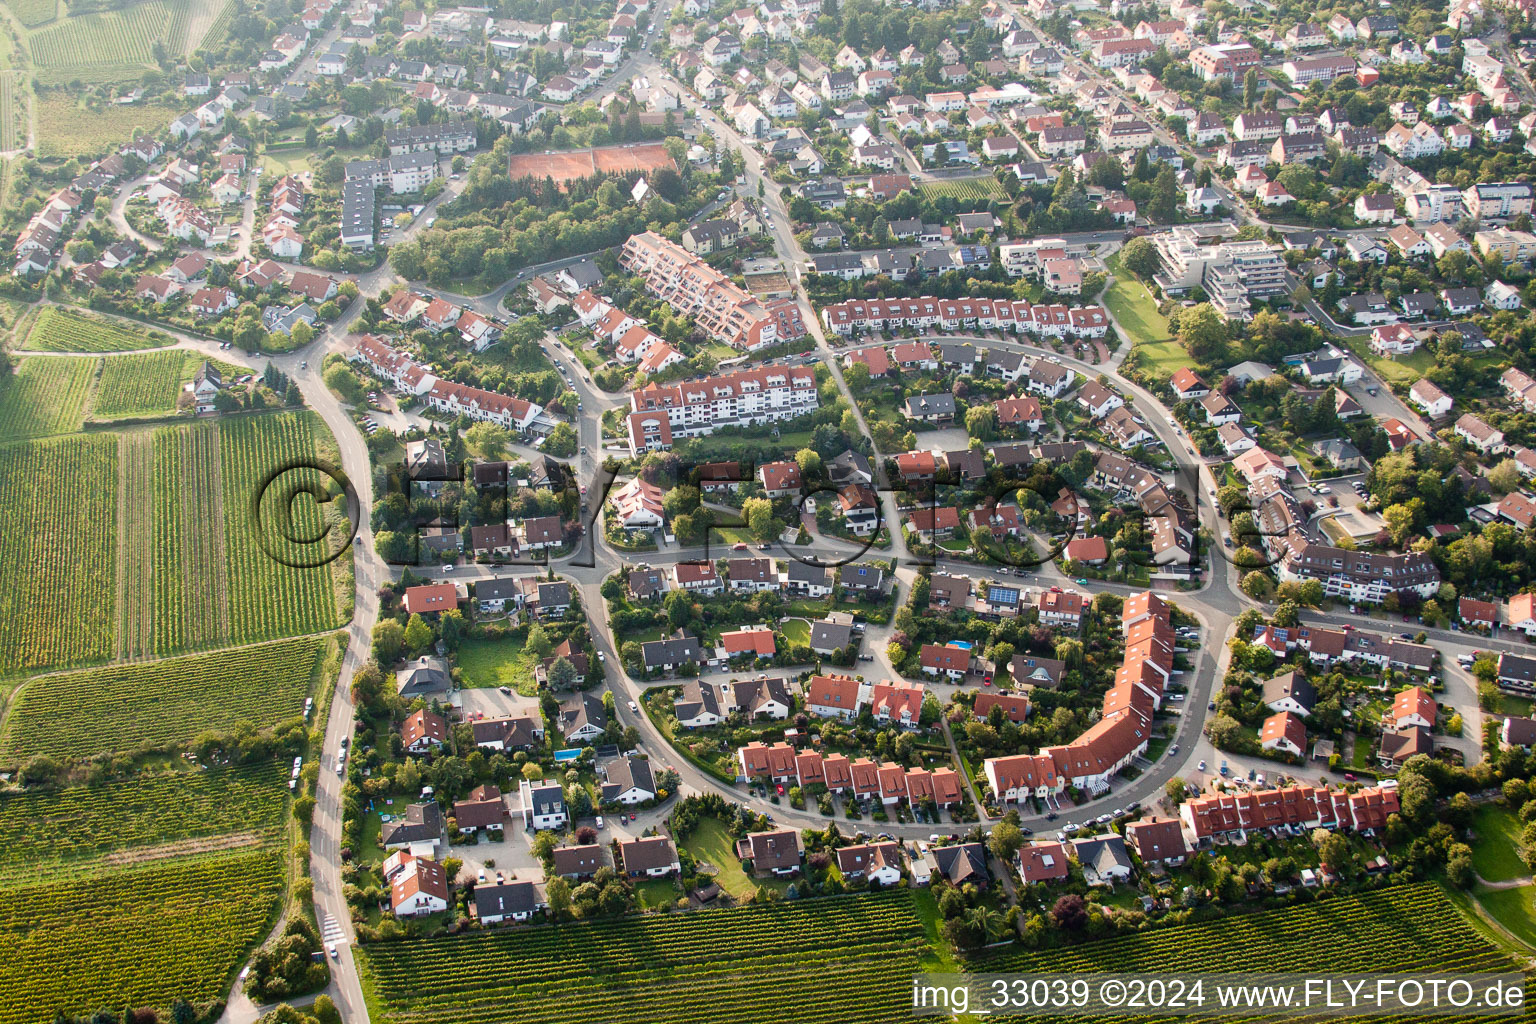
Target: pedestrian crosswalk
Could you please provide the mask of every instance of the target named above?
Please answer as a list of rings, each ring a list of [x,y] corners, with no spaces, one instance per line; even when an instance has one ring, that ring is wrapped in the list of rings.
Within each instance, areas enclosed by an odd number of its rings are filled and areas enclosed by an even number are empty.
[[[337,920],[331,914],[324,914],[322,922],[322,940],[327,947],[347,943],[348,939],[343,929]]]

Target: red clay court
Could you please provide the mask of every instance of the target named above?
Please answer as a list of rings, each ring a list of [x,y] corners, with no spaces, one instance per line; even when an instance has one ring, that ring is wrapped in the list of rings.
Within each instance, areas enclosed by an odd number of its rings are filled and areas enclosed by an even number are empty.
[[[648,172],[664,167],[676,168],[662,143],[636,143],[636,144],[542,154],[515,154],[510,159],[510,177],[515,180],[526,177],[543,178],[548,177],[560,184],[605,173]]]

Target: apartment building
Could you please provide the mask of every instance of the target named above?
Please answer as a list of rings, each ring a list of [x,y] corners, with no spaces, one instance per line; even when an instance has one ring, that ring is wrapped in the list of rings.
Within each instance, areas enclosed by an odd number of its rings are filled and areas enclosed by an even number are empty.
[[[1480,220],[1515,218],[1523,213],[1531,214],[1533,206],[1533,191],[1530,183],[1520,182],[1475,183],[1461,194],[1469,217]]]
[[[1179,294],[1198,286],[1206,290],[1218,311],[1228,318],[1247,318],[1252,301],[1262,301],[1286,291],[1285,267],[1280,247],[1260,240],[1202,243],[1197,232],[1178,227],[1153,239],[1162,261],[1162,270],[1153,278],[1167,292]]]
[[[745,426],[785,420],[809,413],[820,405],[814,374],[809,367],[768,366],[666,385],[651,384],[631,393],[631,412],[626,420],[632,455],[670,448],[674,438],[709,435],[722,426]]]
[[[788,298],[762,302],[687,250],[656,233],[649,231],[631,237],[624,245],[619,261],[626,269],[645,277],[648,290],[684,315],[692,317],[709,336],[747,352],[799,338],[806,333],[797,304]]]
[[[1339,548],[1308,540],[1298,532],[1289,538],[1285,555],[1276,566],[1281,580],[1303,581],[1320,580],[1327,596],[1338,597],[1354,602],[1379,604],[1391,593],[1412,593],[1421,598],[1432,597],[1441,584],[1440,572],[1427,555],[1417,552],[1401,554],[1364,552]]]
[[[434,151],[441,154],[463,153],[475,149],[477,144],[474,125],[469,122],[453,122],[449,123],[435,123],[385,130],[385,140],[391,155],[399,155],[404,153]]]
[[[1242,82],[1248,70],[1260,66],[1262,56],[1256,48],[1244,43],[1227,43],[1200,47],[1191,51],[1189,59],[1192,70],[1203,80],[1209,82],[1219,78],[1226,78],[1238,83]]]

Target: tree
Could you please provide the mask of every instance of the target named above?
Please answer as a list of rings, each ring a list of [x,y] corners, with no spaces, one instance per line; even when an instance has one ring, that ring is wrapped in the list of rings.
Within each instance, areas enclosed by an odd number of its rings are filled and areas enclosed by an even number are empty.
[[[1150,240],[1144,237],[1132,238],[1120,251],[1120,265],[1129,272],[1144,280],[1150,280],[1160,269],[1161,261],[1156,248]]]
[[[800,471],[802,480],[809,480],[819,476],[822,469],[822,459],[819,453],[809,448],[803,448],[795,453],[795,461]]]
[[[1002,916],[992,907],[986,904],[979,904],[969,910],[966,916],[969,923],[983,943],[988,943],[994,940],[1002,934],[1003,924]]]
[[[1243,88],[1243,104],[1245,108],[1252,108],[1258,92],[1258,77],[1257,68],[1250,68],[1245,76]]]
[[[530,627],[526,640],[526,644],[529,650],[533,651],[536,657],[541,660],[550,656],[553,646],[542,624],[536,623]]]
[[[405,648],[406,642],[404,628],[396,619],[383,619],[375,624],[372,636],[372,650],[374,658],[381,665],[390,665],[399,659]]]
[[[366,391],[355,373],[342,362],[336,362],[324,371],[323,378],[326,385],[346,402],[355,406],[362,406],[366,400]]]
[[[774,516],[772,502],[765,498],[749,498],[743,503],[742,514],[754,538],[760,543],[768,543],[779,535],[781,528]]]
[[[1067,893],[1057,899],[1052,907],[1051,916],[1058,928],[1071,931],[1079,930],[1087,924],[1088,917],[1086,902],[1081,894]]]
[[[431,645],[435,638],[432,628],[426,623],[418,613],[413,613],[410,617],[404,631],[404,641],[407,648],[414,653],[422,651]]]
[[[1168,803],[1175,806],[1181,803],[1186,797],[1188,786],[1182,778],[1176,776],[1169,779],[1165,785],[1165,795]]]
[[[1318,851],[1320,861],[1323,866],[1336,873],[1341,871],[1349,861],[1350,851],[1348,840],[1336,832],[1321,828],[1313,831],[1312,840]]]
[[[1227,329],[1225,321],[1210,303],[1202,303],[1181,313],[1178,318],[1178,339],[1192,358],[1201,363],[1210,363],[1220,356],[1225,348]]]
[[[1522,479],[1518,465],[1513,459],[1507,458],[1499,462],[1488,474],[1487,479],[1490,486],[1496,493],[1507,494],[1519,489]]]
[[[509,430],[491,422],[478,422],[465,432],[465,443],[472,451],[486,459],[495,461],[504,458],[512,439]]]
[[[545,888],[546,900],[550,915],[557,920],[563,920],[569,917],[571,912],[571,889],[569,881],[560,877],[555,877],[547,882]]]
[[[965,424],[966,430],[970,437],[985,441],[993,440],[996,436],[997,424],[997,417],[995,407],[991,405],[974,405],[967,409],[965,416]]]
[[[540,781],[543,777],[543,772],[542,768],[538,763],[530,761],[524,764],[521,773],[526,780],[531,783]]]
[[[1414,528],[1414,510],[1408,505],[1399,503],[1387,506],[1382,512],[1382,516],[1393,544],[1397,546],[1401,546]]]
[[[576,454],[579,442],[575,431],[569,423],[560,422],[552,429],[545,442],[544,451],[550,455],[558,457],[567,457]]]
[[[548,679],[552,689],[568,689],[576,683],[577,671],[570,659],[559,655],[552,664],[548,672]]]
[[[1261,570],[1254,570],[1243,576],[1240,586],[1244,594],[1256,600],[1265,601],[1269,600],[1273,595],[1275,588],[1274,582],[1268,574]]]
[[[992,828],[989,843],[992,853],[1005,863],[1010,861],[1024,843],[1024,836],[1018,826],[1006,820],[999,823]]]

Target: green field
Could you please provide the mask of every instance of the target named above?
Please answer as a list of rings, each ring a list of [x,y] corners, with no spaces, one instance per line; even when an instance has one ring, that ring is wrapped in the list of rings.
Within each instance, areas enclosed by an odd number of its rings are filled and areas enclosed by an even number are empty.
[[[156,66],[155,46],[158,42],[167,56],[176,56],[186,52],[193,0],[149,0],[125,8],[70,16],[56,23],[28,34],[26,43],[41,84],[53,85],[76,81],[95,83],[135,79]]]
[[[1114,284],[1104,292],[1105,305],[1138,353],[1142,361],[1161,376],[1171,375],[1175,370],[1192,365],[1192,361],[1182,347],[1171,340],[1168,321],[1158,310],[1157,303],[1146,286],[1129,273],[1121,270],[1116,253],[1106,260],[1106,266],[1114,277]]]
[[[1527,946],[1536,949],[1536,885],[1525,885],[1508,888],[1494,889],[1479,886],[1471,894],[1489,916]]]
[[[56,17],[58,12],[58,0],[6,0],[5,6],[24,27],[31,28],[44,24]]]
[[[1006,199],[1006,194],[1000,183],[991,174],[981,177],[934,181],[923,183],[918,186],[918,191],[923,197],[932,199],[953,198],[962,201],[984,199]]]
[[[217,849],[269,845],[280,836],[285,823],[288,765],[274,761],[254,766],[139,774],[111,784],[76,786],[56,791],[36,790],[0,795],[0,830],[8,838],[0,848],[0,890],[69,876],[78,877],[118,867],[175,857],[179,859]]]
[[[85,352],[114,352],[161,347],[171,344],[174,340],[164,335],[152,335],[117,322],[101,319],[53,306],[46,306],[40,309],[29,330],[22,348],[28,351]]]
[[[125,1006],[159,1006],[162,1020],[169,1020],[168,1007],[177,997],[199,1002],[224,994],[249,949],[271,928],[284,887],[284,870],[278,853],[256,851],[32,887],[0,895],[0,1024],[28,1024],[108,1010],[116,1014]]]
[[[1530,870],[1519,854],[1519,837],[1522,825],[1507,808],[1494,804],[1487,804],[1479,808],[1472,827],[1478,839],[1472,844],[1474,869],[1483,880],[1493,882],[1504,882],[1529,875]]]
[[[18,689],[0,736],[0,762],[15,765],[39,753],[59,758],[87,757],[100,752],[126,751],[188,742],[206,730],[230,730],[245,723],[260,728],[300,715],[327,638],[313,636],[154,662],[112,666],[33,678]]]
[[[700,821],[698,827],[680,844],[690,851],[698,862],[709,864],[715,871],[715,880],[723,890],[740,899],[748,897],[755,891],[756,883],[745,871],[735,852],[735,839],[719,819],[705,816]]]
[[[53,90],[32,98],[36,108],[39,155],[44,158],[63,159],[97,154],[107,147],[115,148],[133,139],[136,134],[155,133],[186,110],[157,104],[117,105],[113,104],[85,106],[69,91]]]
[[[1416,970],[1449,973],[1499,972],[1514,969],[1509,958],[1489,944],[1468,925],[1439,885],[1420,883],[1246,916],[1166,928],[1071,947],[1033,951],[1019,950],[971,961],[976,971],[1076,974],[1098,972],[1130,973],[1196,970],[1254,973],[1318,970],[1408,974]],[[1138,1019],[1130,1016],[1108,1018],[1116,1021]]]
[[[5,529],[0,530],[0,676],[22,670],[102,660],[112,655],[115,551],[113,524],[117,509],[117,437],[110,435],[90,435],[0,446],[0,507],[5,509]]]
[[[244,643],[333,629],[342,624],[330,563],[304,567],[320,559],[326,540],[306,544],[307,538],[318,537],[324,510],[305,494],[287,505],[279,500],[290,483],[325,486],[330,482],[317,469],[287,469],[317,458],[322,437],[329,437],[317,416],[308,412],[222,419],[219,423],[219,471],[223,492],[224,543],[227,563],[231,641]],[[263,485],[278,470],[286,470],[274,488],[263,492]],[[252,503],[265,496],[259,509]]]
[[[921,923],[913,912],[911,895],[903,892],[876,896],[827,899],[679,915],[652,915],[609,922],[474,933],[457,937],[374,944],[356,950],[372,1021],[497,1022],[508,1019],[507,1007],[517,1006],[516,1019],[524,1024],[647,1021],[669,1024],[793,1024],[797,1022],[876,1024],[907,1018],[911,978],[926,947]]]
[[[538,660],[534,652],[525,646],[526,630],[520,630],[501,640],[463,640],[455,655],[465,687],[496,687],[507,685],[523,696],[537,695],[538,688],[534,673]]]
[[[10,440],[69,433],[79,430],[84,420],[84,409],[95,371],[95,361],[83,358],[30,356],[21,359],[13,375],[7,380],[0,381],[0,438]]]
[[[199,361],[178,350],[103,357],[102,369],[93,398],[91,414],[97,419],[115,419],[170,414],[175,412],[183,383],[197,367]]]

